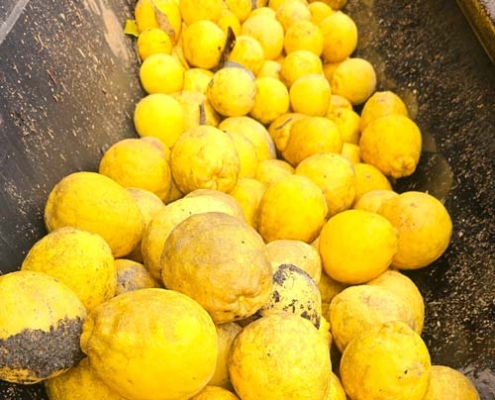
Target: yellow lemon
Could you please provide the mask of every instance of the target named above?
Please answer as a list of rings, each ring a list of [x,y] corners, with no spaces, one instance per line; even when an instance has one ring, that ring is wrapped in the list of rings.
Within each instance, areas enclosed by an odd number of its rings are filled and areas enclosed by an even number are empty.
[[[226,118],[219,124],[218,128],[232,135],[242,135],[251,141],[255,147],[257,155],[258,161],[261,162],[268,159],[272,159],[276,157],[276,153],[275,146],[272,139],[265,126],[250,116],[240,116],[236,117],[230,117]]]
[[[340,375],[342,384],[348,396],[355,400],[367,400],[371,398],[386,398],[416,400],[422,400],[426,394],[430,380],[431,362],[427,346],[418,334],[404,322],[394,321],[366,330],[348,345],[343,353],[340,365]]]
[[[308,21],[311,19],[311,13],[304,2],[296,1],[285,1],[275,9],[276,13],[275,17],[281,24],[285,32],[296,22],[305,20]]]
[[[272,77],[280,80],[281,63],[277,61],[271,60],[265,60],[257,74],[257,77],[268,77],[266,76]]]
[[[335,296],[331,301],[327,315],[331,328],[332,336],[336,345],[341,353],[353,339],[359,336],[362,332],[390,321],[400,321],[415,329],[415,321],[413,312],[411,307],[409,307],[401,297],[390,291],[375,285],[355,285],[346,288]]]
[[[253,178],[239,178],[236,185],[229,193],[237,202],[243,210],[244,216],[247,223],[254,228],[257,229],[257,214],[260,201],[266,188],[266,185],[259,181]]]
[[[320,188],[307,177],[298,175],[289,175],[278,180],[268,187],[263,196],[259,205],[258,228],[260,233],[267,243],[278,239],[291,239],[300,240],[309,243],[317,237],[324,223],[327,212],[326,200]]]
[[[291,86],[289,91],[290,103],[292,110],[297,113],[301,113],[310,116],[316,116],[323,117],[327,113],[331,95],[331,90],[330,85],[326,79],[322,74],[307,74],[296,79]]]
[[[323,400],[347,400],[347,396],[343,388],[340,380],[338,376],[333,372],[331,374],[331,378],[329,387],[326,395]],[[313,4],[315,3],[310,3]]]
[[[228,322],[230,323],[217,324],[216,327],[218,342],[218,353],[216,367],[214,374],[208,383],[208,385],[212,385],[222,387],[229,390],[233,390],[230,380],[228,369],[228,360],[232,343],[243,328],[236,322]]]
[[[206,69],[212,69],[217,66],[220,61],[226,40],[226,34],[220,27],[210,20],[199,20],[187,26],[182,35],[182,46],[185,58],[191,66]]]
[[[115,295],[117,280],[117,274],[111,249],[105,240],[99,235],[71,227],[63,227],[54,230],[43,237],[32,246],[22,263],[21,270],[44,272],[68,286],[79,298],[87,310],[91,310],[99,304],[111,298]]]
[[[205,125],[201,125],[193,129],[184,132],[173,146],[170,157],[170,163],[173,179],[180,191],[186,194],[196,189],[216,189],[227,192],[235,186],[240,170],[240,160],[232,140],[228,134],[217,128]]]
[[[213,386],[207,385],[209,386],[204,387],[203,390],[189,400],[241,400],[234,393],[226,389],[221,387]]]
[[[396,270],[388,269],[387,271],[370,281],[366,283],[370,285],[375,285],[390,291],[403,299],[404,303],[413,310],[414,320],[414,329],[418,334],[422,333],[424,323],[425,307],[423,297],[417,286],[410,278]]]
[[[411,175],[416,169],[420,158],[422,145],[422,138],[420,128],[409,118],[402,115],[393,114],[376,119],[369,124],[362,133],[359,143],[361,157],[363,161],[373,165],[386,175],[398,178]]]
[[[353,110],[353,107],[349,100],[344,97],[340,95],[332,94],[331,97],[328,112],[327,110],[327,115],[333,113],[338,109],[343,108],[351,110]],[[329,64],[324,64],[324,73],[325,71],[325,66]],[[327,80],[329,80],[328,77]]]
[[[169,149],[173,145],[184,129],[184,112],[179,102],[169,95],[163,94],[151,94],[141,99],[137,104],[135,108],[133,118],[135,127],[138,134],[142,137],[152,136],[159,138]]]
[[[214,109],[220,114],[226,117],[244,116],[248,114],[254,105],[256,93],[255,77],[248,69],[241,67],[226,67],[217,71],[212,78],[207,89],[207,97]]]
[[[307,4],[306,0],[269,0],[268,3],[268,7],[274,11],[276,12],[280,7],[286,3],[291,2],[297,2],[303,4]]]
[[[359,146],[356,144],[348,142],[344,142],[342,148],[341,155],[347,159],[354,165],[360,163],[361,163],[360,152]]]
[[[321,153],[341,153],[343,143],[340,132],[334,123],[327,118],[314,116],[308,116],[308,117],[300,119],[292,123],[289,136],[286,147],[282,152],[283,157],[292,165],[296,166],[305,159],[313,155]]]
[[[297,165],[295,173],[306,176],[319,186],[325,195],[328,209],[328,217],[332,216],[350,208],[355,200],[355,174],[353,166],[349,161],[339,154],[331,153],[319,153],[306,158]]]
[[[210,104],[205,94],[200,92],[185,90],[181,90],[180,92],[176,92],[171,94],[180,104],[182,106],[184,113],[184,130],[198,127],[200,125],[204,125],[217,126],[220,121],[220,117]]]
[[[139,57],[143,61],[153,54],[161,53],[166,54],[171,54],[172,52],[173,45],[169,35],[166,32],[159,28],[149,28],[139,34],[137,41],[137,49]]]
[[[2,355],[2,361],[0,365],[0,379],[13,383],[32,384],[57,376],[73,367],[84,357],[78,345],[83,322],[87,315],[86,309],[73,290],[50,275],[37,271],[16,271],[0,276],[0,297],[2,301],[2,311],[0,315],[0,351]]]
[[[230,136],[236,149],[237,153],[239,157],[240,165],[238,179],[246,177],[253,177],[255,176],[258,163],[258,160],[256,148],[252,142],[245,136],[240,134],[230,134]]]
[[[310,1],[308,5],[308,9],[310,10],[311,16],[311,20],[314,24],[318,25],[321,21],[329,15],[333,13],[332,7],[328,5],[326,1]]]
[[[171,184],[171,176],[170,167],[165,157],[164,152],[152,144],[144,140],[133,138],[119,140],[104,152],[99,164],[99,173],[109,177],[124,187],[133,187],[147,190],[155,194],[163,201],[168,194]]]
[[[323,269],[318,283],[318,287],[320,291],[322,303],[322,315],[327,317],[329,307],[333,299],[336,295],[344,290],[348,285],[337,281],[329,277],[327,273]],[[316,250],[318,247],[317,243],[316,245],[312,244],[312,245]]]
[[[145,226],[143,217],[137,205],[130,194],[121,185],[104,175],[93,172],[80,171],[70,174],[61,179],[52,189],[47,200],[44,211],[44,218],[46,226],[49,232],[61,227],[70,226],[98,234],[104,238],[112,250],[114,257],[125,256],[133,250],[141,238]]]
[[[320,281],[322,270],[322,262],[319,253],[314,247],[307,243],[299,240],[289,240],[277,240],[267,243],[267,249],[274,271],[279,266],[283,264],[291,264],[303,270],[317,283]]]
[[[52,400],[84,400],[88,399],[109,400],[127,400],[116,392],[111,389],[101,380],[90,366],[88,358],[84,358],[81,362],[63,374],[57,376],[46,380],[44,386],[49,399]]]
[[[235,36],[240,35],[241,25],[240,21],[238,20],[236,16],[231,10],[224,6],[221,11],[221,16],[216,22],[218,26],[222,29],[227,36],[232,34]]]
[[[358,38],[358,30],[355,22],[345,13],[341,11],[335,11],[320,21],[319,25],[324,37],[324,43],[322,56],[325,61],[334,63],[342,61],[349,57],[353,53],[357,46]]]
[[[272,281],[272,270],[265,245],[260,235],[245,222],[222,212],[208,212],[193,215],[181,222],[171,231],[166,240],[160,262],[161,266],[161,276],[165,287],[179,291],[191,297],[204,307],[216,323],[224,323],[244,319],[254,314],[268,299],[271,293]]]
[[[162,286],[154,279],[142,263],[127,259],[121,258],[115,260],[115,266],[117,270],[117,285],[115,295],[119,295],[126,292],[147,288],[157,288]]]
[[[269,159],[259,162],[258,164],[255,176],[255,179],[263,183],[267,187],[280,179],[284,177],[289,176],[294,174],[295,170],[289,163],[283,160],[279,159]]]
[[[244,35],[251,36],[259,41],[264,51],[265,59],[274,60],[281,55],[283,50],[284,34],[284,28],[276,18],[261,14],[248,17],[243,23],[241,27],[241,34]]]
[[[392,265],[397,268],[406,269],[415,269],[425,267],[429,265],[443,254],[449,245],[453,227],[451,218],[447,209],[437,198],[425,192],[407,191],[384,202],[377,212],[388,219],[399,232],[399,241],[398,250],[393,259]]]
[[[184,77],[183,90],[197,92],[201,93],[206,94],[207,89],[208,85],[212,78],[214,73],[208,69],[200,68],[190,68],[184,72]]]
[[[265,125],[269,124],[278,117],[286,113],[289,109],[290,102],[289,99],[289,93],[285,85],[278,79],[271,77],[262,77],[255,80],[256,92],[254,104],[249,113],[249,115],[261,123]]]
[[[340,282],[351,284],[357,284],[364,283],[376,277],[385,271],[391,264],[398,247],[397,231],[387,219],[377,214],[361,210],[346,210],[330,218],[321,229],[319,240],[319,248],[325,272],[332,278]]]
[[[150,28],[160,28],[168,34],[174,43],[179,37],[181,32],[182,20],[178,4],[175,0],[138,0],[134,9],[135,20],[140,33]]]
[[[363,194],[373,190],[392,190],[392,186],[390,182],[384,174],[377,168],[370,164],[363,162],[358,163],[354,164],[354,168],[356,176],[356,182],[355,186],[356,192],[355,198],[357,202]]]
[[[362,58],[354,57],[343,60],[336,68],[332,76],[330,81],[332,93],[340,95],[344,97],[350,101],[352,105],[358,105],[363,103],[372,95],[376,88],[377,78],[373,65],[368,61]]]
[[[197,21],[203,20],[207,20],[215,22],[220,18],[223,7],[223,0],[178,0],[179,5],[179,9],[182,17],[185,23],[189,26]]]
[[[287,54],[287,55],[282,62],[280,74],[283,81],[289,89],[297,79],[308,74],[322,74],[323,70],[321,59],[314,53],[308,50],[296,50]]]
[[[398,193],[392,190],[382,190],[378,189],[376,190],[372,190],[361,195],[358,200],[355,201],[352,208],[359,209],[376,213],[384,202],[398,195]]]
[[[392,114],[399,114],[408,117],[409,115],[406,105],[398,95],[391,91],[380,91],[374,93],[365,103],[362,109],[361,113],[360,128],[362,132],[369,124],[369,123],[378,118]]]
[[[268,0],[256,0],[258,4],[255,9],[254,7],[251,12],[248,16],[248,18],[256,16],[261,15],[267,16],[271,18],[275,18],[276,12],[275,10],[269,7],[266,3],[268,3]]]
[[[341,132],[342,140],[350,143],[359,144],[360,134],[361,136],[360,125],[360,118],[359,114],[352,109],[347,108],[343,107],[333,108],[331,112],[327,112],[326,117],[333,121],[337,126],[340,132]]]
[[[278,400],[294,398],[294,392],[299,400],[323,399],[330,381],[331,365],[327,342],[311,322],[297,315],[286,313],[269,315],[252,322],[243,329],[236,338],[232,346],[229,364],[229,371],[232,383],[236,391],[243,400]]]
[[[286,31],[284,39],[284,49],[286,54],[299,50],[306,50],[311,52],[318,56],[322,55],[324,39],[321,29],[314,23],[308,20],[303,19],[292,24]]]
[[[228,7],[236,16],[241,23],[247,18],[253,9],[253,5],[251,0],[225,0],[225,2]]]
[[[253,74],[257,75],[263,66],[265,60],[264,55],[264,51],[260,43],[254,37],[245,35],[237,35],[234,46],[228,57],[228,60],[239,64],[250,70]]]
[[[80,340],[81,348],[87,355],[91,366],[99,377],[113,390],[127,398],[137,398],[145,400],[187,400],[203,388],[214,373],[218,349],[217,337],[214,323],[206,311],[195,301],[189,297],[175,291],[158,288],[147,288],[121,294],[97,307],[88,317],[84,323]]]
[[[225,212],[238,218],[244,220],[243,210],[233,197],[223,192],[197,189],[186,196],[170,203],[154,217],[147,227],[144,233],[141,247],[145,266],[155,279],[160,279],[160,259],[165,241],[170,233],[178,224],[191,215],[204,212]]]
[[[473,383],[468,377],[461,372],[451,367],[440,365],[432,365],[431,370],[431,376],[429,386],[425,396],[424,395],[423,400],[439,400],[447,398],[451,400],[480,400],[480,395]]]
[[[149,94],[158,93],[169,94],[181,90],[183,85],[183,79],[185,70],[180,62],[170,54],[158,53],[159,54],[154,54],[146,58],[141,65],[139,71],[139,75],[140,81],[145,91]]]
[[[290,130],[293,122],[299,119],[305,118],[306,116],[305,114],[289,112],[282,115],[274,120],[268,127],[268,131],[273,141],[278,152],[283,152],[287,144],[290,134]]]

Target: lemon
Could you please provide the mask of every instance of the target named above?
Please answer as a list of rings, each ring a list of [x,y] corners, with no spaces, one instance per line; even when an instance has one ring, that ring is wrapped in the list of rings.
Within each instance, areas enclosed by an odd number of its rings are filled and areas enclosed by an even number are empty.
[[[259,181],[253,178],[239,178],[236,185],[229,193],[237,202],[242,209],[246,222],[255,229],[257,229],[257,215],[259,204],[263,194],[266,189],[266,185]]]
[[[256,148],[252,142],[245,136],[240,134],[229,134],[232,140],[238,154],[240,163],[240,168],[239,172],[238,179],[246,177],[254,177],[255,175],[258,163],[258,158]]]
[[[218,349],[218,344],[215,326],[207,312],[195,301],[189,297],[175,291],[158,288],[148,288],[124,293],[100,305],[88,317],[84,323],[80,340],[81,348],[87,355],[91,366],[99,377],[114,391],[126,398],[137,398],[145,400],[187,400],[203,388],[214,373]]]
[[[165,31],[170,37],[173,43],[180,37],[182,22],[182,18],[179,10],[178,3],[174,0],[138,0],[134,9],[135,20],[140,33],[150,28],[159,28]]]
[[[243,35],[237,35],[234,46],[228,57],[228,60],[239,64],[250,70],[255,75],[257,75],[263,66],[265,61],[263,48],[257,40],[251,36]]]
[[[184,132],[173,146],[170,157],[170,164],[173,179],[180,191],[186,194],[196,189],[216,189],[227,192],[234,187],[237,181],[240,169],[240,160],[232,140],[228,134],[217,128],[205,125],[201,125],[193,129]]]
[[[360,134],[361,136],[360,125],[360,118],[359,114],[352,109],[347,108],[343,107],[338,107],[326,112],[326,117],[333,121],[337,126],[340,132],[341,132],[342,140],[350,143],[359,144]],[[333,107],[330,105],[330,109]],[[331,105],[331,99],[330,102]]]
[[[328,112],[327,110],[327,115],[330,115],[339,109],[342,108],[353,110],[353,107],[349,100],[344,97],[340,95],[332,94],[331,97]],[[328,63],[323,65],[325,74],[325,67],[329,65]],[[327,80],[329,80],[330,81],[331,80],[327,78]]]
[[[122,186],[106,176],[98,173],[82,171],[70,174],[62,178],[51,190],[45,205],[44,214],[45,224],[49,232],[61,227],[70,226],[98,234],[108,243],[115,258],[124,256],[132,251],[140,240],[145,226],[144,220],[139,208],[129,193]]]
[[[340,282],[351,284],[357,284],[364,283],[376,277],[385,271],[391,264],[398,247],[397,231],[387,219],[377,214],[361,210],[346,210],[330,218],[325,224],[321,230],[319,241],[319,248],[324,270],[330,277]]]
[[[253,5],[251,0],[225,0],[225,2],[228,7],[236,16],[241,23],[246,19],[247,19],[252,10]]]
[[[32,384],[61,374],[77,364],[83,358],[79,346],[79,338],[84,320],[87,314],[84,306],[74,292],[67,286],[48,274],[36,271],[16,271],[0,276],[0,297],[2,301],[2,313],[0,313],[0,351],[2,358],[0,365],[0,379],[13,383]]]
[[[210,212],[214,211],[227,213],[240,219],[244,220],[243,210],[233,197],[225,193],[217,191],[208,191],[197,189],[186,196],[182,198],[170,203],[154,217],[147,227],[144,233],[141,247],[145,266],[155,279],[160,279],[160,259],[165,241],[170,233],[178,224],[191,215],[204,212]]]
[[[348,58],[339,63],[334,72],[330,81],[332,93],[343,96],[350,101],[352,105],[358,105],[364,103],[372,95],[376,88],[377,80],[376,74],[373,66],[370,62],[362,58],[355,57]]]
[[[321,153],[341,153],[343,143],[340,132],[334,123],[327,118],[315,116],[308,116],[308,117],[300,119],[292,123],[289,136],[286,147],[282,152],[284,159],[288,161],[291,165],[296,166],[301,162],[311,156]]]
[[[99,235],[71,227],[64,227],[54,230],[37,241],[30,249],[22,263],[21,268],[23,270],[44,272],[65,284],[77,295],[87,310],[91,310],[99,304],[111,298],[115,295],[117,279],[117,274],[111,249],[105,240]]]
[[[207,97],[213,107],[217,112],[226,117],[244,116],[248,114],[254,105],[256,93],[256,88],[254,75],[250,71],[245,68],[239,67],[226,67],[217,71],[212,78],[207,89]]]
[[[407,107],[403,101],[398,95],[391,91],[377,91],[365,102],[361,112],[360,129],[362,131],[374,120],[387,115],[394,114],[402,115],[408,117],[409,115]]]
[[[310,10],[311,16],[311,21],[318,26],[320,22],[329,15],[333,13],[333,9],[324,1],[310,1],[308,5],[308,9]]]
[[[197,91],[181,90],[180,92],[176,92],[171,94],[181,105],[184,111],[184,131],[189,129],[198,127],[200,125],[204,125],[217,126],[219,123],[220,117],[210,104],[205,94]]]
[[[146,137],[150,136],[159,138],[169,149],[173,145],[184,129],[184,112],[179,102],[169,95],[163,94],[152,94],[142,98],[137,104],[135,108],[133,117],[135,128],[140,137]]]
[[[182,46],[185,58],[191,66],[206,69],[211,69],[217,66],[220,60],[226,41],[226,34],[220,27],[210,20],[198,20],[187,26],[184,30],[182,36]]]
[[[265,125],[269,124],[274,120],[288,111],[290,106],[289,93],[285,85],[278,79],[271,77],[262,77],[255,80],[256,92],[254,104],[249,113],[250,116]]]
[[[333,63],[342,61],[349,57],[354,51],[356,49],[358,41],[358,30],[356,24],[349,15],[341,11],[335,11],[320,21],[319,25],[324,37],[324,43],[322,57],[325,61]]]
[[[81,362],[63,374],[57,376],[44,381],[44,385],[47,395],[50,400],[83,400],[91,398],[102,400],[127,400],[112,390],[98,377],[90,366],[87,358],[84,358]]]
[[[306,158],[297,165],[295,173],[306,176],[319,186],[325,195],[328,211],[328,217],[332,216],[350,208],[355,200],[355,174],[353,166],[349,161],[339,154],[331,153],[319,153]]]
[[[286,54],[299,50],[306,50],[311,52],[318,56],[322,55],[324,40],[323,33],[319,27],[314,23],[308,20],[303,19],[295,22],[287,29],[284,38],[284,49]]]
[[[237,335],[242,331],[242,327],[237,322],[228,322],[230,323],[217,324],[216,327],[218,342],[218,353],[216,367],[214,374],[208,383],[210,385],[222,387],[229,390],[233,390],[228,371],[228,360],[232,344]]]
[[[377,212],[388,219],[398,231],[399,237],[398,250],[393,259],[392,265],[397,268],[406,269],[415,269],[428,266],[442,255],[449,245],[453,227],[451,218],[447,209],[438,199],[428,193],[415,191],[407,191],[384,202]]]
[[[430,380],[431,362],[427,347],[419,335],[405,323],[398,321],[394,321],[367,330],[349,343],[342,356],[340,367],[340,375],[342,384],[348,396],[355,400],[383,399],[388,398],[408,400],[422,400],[426,394]]]
[[[200,68],[190,68],[185,71],[184,77],[183,90],[188,91],[197,92],[201,93],[206,94],[207,89],[208,85],[212,78],[214,73],[208,69]]]
[[[397,178],[411,175],[416,169],[420,158],[422,145],[422,138],[420,128],[409,118],[402,115],[393,114],[376,119],[368,125],[362,133],[359,143],[361,157],[363,161],[373,165],[382,171],[385,175]]]
[[[344,142],[342,148],[341,155],[350,161],[353,165],[361,163],[360,153],[360,149],[358,145],[353,143],[348,142]]]
[[[316,116],[323,117],[327,112],[330,100],[331,92],[330,84],[322,74],[307,74],[296,79],[291,86],[289,92],[291,109],[297,113],[301,113],[310,116]]]
[[[306,115],[299,113],[288,112],[275,119],[268,127],[268,131],[273,141],[278,152],[283,152],[287,144],[290,134],[290,130],[293,122],[299,119],[305,118]]]
[[[291,239],[300,240],[309,243],[317,237],[324,223],[327,212],[326,200],[320,188],[307,177],[298,175],[289,175],[278,180],[267,188],[262,198],[259,206],[258,227],[260,233],[266,242],[281,239]]]
[[[319,56],[308,50],[295,50],[295,51],[288,53],[282,62],[280,74],[282,80],[289,89],[297,79],[308,74],[322,74],[323,71],[322,62]]]
[[[228,390],[224,388],[215,386],[206,386],[202,391],[189,400],[240,400],[235,394]]]
[[[283,264],[291,264],[303,270],[317,283],[320,281],[322,270],[322,262],[319,253],[314,247],[307,243],[299,240],[276,240],[266,244],[267,246],[268,254],[274,270],[279,266]]]
[[[320,291],[322,303],[322,315],[327,317],[329,307],[331,302],[336,295],[344,290],[348,285],[344,284],[333,279],[329,277],[327,273],[323,269],[318,283],[318,287]],[[312,245],[313,248],[317,249],[318,246]]]
[[[162,200],[166,198],[170,189],[171,183],[171,176],[170,167],[165,157],[164,152],[152,144],[144,140],[135,138],[127,138],[114,143],[110,148],[106,150],[101,159],[99,165],[99,173],[109,177],[124,187],[133,187],[147,190],[155,194]]]
[[[305,20],[308,21],[311,19],[311,13],[304,2],[296,1],[285,1],[275,9],[276,13],[275,17],[281,24],[285,32],[296,22]]]
[[[330,7],[331,7],[332,10],[339,10],[343,8],[347,3],[347,0],[321,0]],[[310,4],[311,4],[315,1],[313,0],[309,0]]]
[[[384,288],[373,285],[354,285],[346,288],[335,296],[331,301],[327,315],[331,328],[332,336],[338,349],[342,352],[351,341],[365,331],[389,321],[400,321],[415,329],[415,323],[413,311],[400,296]]]
[[[276,18],[267,15],[258,14],[260,15],[251,15],[245,20],[241,26],[241,35],[245,35],[250,36],[258,40],[264,50],[265,59],[274,60],[282,54],[284,39],[284,28]]]
[[[126,292],[136,290],[147,288],[157,288],[161,286],[151,275],[142,263],[127,259],[121,258],[115,260],[115,265],[117,272],[117,285],[115,294],[119,295]]]
[[[215,22],[220,18],[223,6],[223,0],[178,0],[179,5],[179,9],[184,22],[189,26],[198,21],[203,20],[207,20]]]
[[[274,159],[276,155],[275,145],[265,126],[250,116],[239,116],[237,117],[230,117],[226,118],[219,124],[218,128],[232,135],[242,135],[252,142],[256,150],[257,157],[259,162],[269,159]]]
[[[480,396],[472,381],[469,378],[459,371],[451,367],[440,365],[432,365],[430,383],[426,394],[423,398],[423,400],[438,400],[447,398],[453,400],[479,400]]]
[[[159,28],[148,28],[139,34],[137,41],[137,49],[139,57],[143,61],[153,54],[161,53],[166,54],[171,54],[172,52],[173,45],[169,35],[166,32]]]
[[[306,0],[269,0],[267,6],[271,9],[276,12],[280,7],[286,3],[291,2],[297,2],[303,4],[307,4]]]
[[[165,287],[182,292],[200,303],[216,323],[225,323],[246,318],[254,314],[268,299],[271,293],[272,281],[272,270],[265,245],[259,234],[245,222],[224,213],[216,212],[207,212],[193,215],[181,222],[171,231],[166,240],[160,262],[162,279]]]
[[[355,198],[357,202],[363,194],[373,190],[392,190],[392,186],[390,182],[387,178],[379,169],[372,165],[364,162],[361,162],[354,164],[354,168],[356,176],[356,182],[355,184],[356,194]]]
[[[256,179],[261,182],[267,187],[284,177],[289,176],[294,174],[295,170],[289,163],[283,160],[279,159],[268,159],[260,162],[258,164],[255,176],[255,180]]]
[[[331,374],[331,378],[329,387],[326,395],[323,400],[347,400],[347,397],[339,378],[333,371]],[[312,3],[310,4],[314,4],[316,3]]]
[[[425,307],[423,297],[417,286],[410,278],[396,270],[390,269],[367,283],[370,285],[375,285],[390,291],[403,299],[404,303],[413,310],[414,320],[414,330],[419,334],[421,334],[423,329],[425,312]]]
[[[158,93],[169,94],[181,90],[183,85],[183,78],[185,70],[180,62],[170,54],[158,53],[159,54],[154,54],[146,58],[141,65],[139,71],[139,79],[145,91],[149,94]]]
[[[255,0],[258,4],[255,9],[254,7],[251,12],[248,16],[248,18],[253,17],[260,15],[262,15],[267,16],[271,18],[275,18],[276,15],[276,11],[267,5],[268,1],[266,0]]]
[[[372,190],[361,195],[358,200],[354,203],[352,208],[364,210],[376,213],[384,202],[398,195],[398,193],[392,190],[382,190],[378,189],[376,190]]]
[[[240,398],[244,400],[282,400],[293,399],[306,400],[323,399],[330,382],[331,365],[327,342],[311,322],[297,315],[286,313],[269,315],[252,322],[243,329],[236,338],[232,346],[229,365],[229,370],[232,383]]]
[[[269,60],[265,60],[257,74],[257,77],[268,77],[266,76],[272,77],[278,79],[280,79],[281,64],[279,61]]]

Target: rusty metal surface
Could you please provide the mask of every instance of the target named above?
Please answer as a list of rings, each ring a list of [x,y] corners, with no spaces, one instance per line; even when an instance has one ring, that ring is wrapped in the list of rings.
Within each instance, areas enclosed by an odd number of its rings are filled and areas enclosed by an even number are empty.
[[[495,177],[495,69],[455,0],[425,0],[421,2],[402,0],[350,0],[346,10],[357,21],[360,31],[360,44],[356,55],[369,59],[377,69],[381,89],[394,90],[404,98],[424,135],[424,151],[418,171],[411,177],[397,182],[397,190],[427,190],[444,201],[453,218],[454,233],[451,245],[444,256],[430,267],[409,274],[417,283],[425,297],[427,307],[424,337],[431,351],[433,362],[461,369],[475,381],[483,400],[495,400]],[[0,44],[0,270],[3,274],[18,268],[27,250],[43,233],[42,208],[51,187],[63,176],[75,170],[94,170],[103,151],[116,140],[134,135],[131,119],[133,106],[142,93],[136,78],[137,64],[131,40],[123,35],[121,29],[134,4],[133,0],[32,1],[21,0],[16,2],[2,2],[1,12],[8,14],[18,6],[19,15]],[[27,387],[0,382],[0,397],[5,400],[46,400],[41,384]],[[0,18],[0,39],[7,28]]]

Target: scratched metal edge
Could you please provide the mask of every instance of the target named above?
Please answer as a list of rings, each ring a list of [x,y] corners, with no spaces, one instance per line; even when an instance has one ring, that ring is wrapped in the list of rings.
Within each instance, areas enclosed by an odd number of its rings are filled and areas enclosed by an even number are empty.
[[[490,13],[480,0],[457,0],[457,4],[464,14],[490,59],[495,65],[495,15],[490,15]]]

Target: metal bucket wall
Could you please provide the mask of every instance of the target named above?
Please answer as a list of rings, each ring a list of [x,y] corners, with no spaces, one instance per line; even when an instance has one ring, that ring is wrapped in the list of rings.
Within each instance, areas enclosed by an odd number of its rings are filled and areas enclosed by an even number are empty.
[[[454,233],[450,247],[442,258],[426,269],[409,273],[426,298],[426,323],[424,337],[431,351],[433,362],[460,369],[475,381],[483,400],[495,400],[495,160],[495,69],[457,5],[450,0],[427,0],[419,3],[402,0],[350,0],[346,10],[356,21],[360,29],[360,44],[356,54],[371,61],[377,70],[380,90],[393,90],[404,98],[424,135],[424,150],[418,171],[411,177],[396,183],[396,190],[426,190],[444,201],[454,220]],[[108,146],[120,139],[134,136],[132,114],[135,103],[143,94],[137,78],[138,63],[132,38],[123,35],[123,24],[127,18],[132,18],[133,0],[32,1],[26,0],[5,0],[0,7],[0,207],[0,274],[16,270],[32,244],[44,234],[43,209],[48,193],[56,182],[66,175],[77,170],[96,170],[100,157]],[[42,385],[24,386],[0,382],[0,398],[7,400],[46,400]]]

